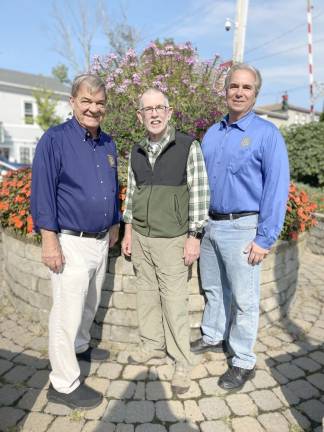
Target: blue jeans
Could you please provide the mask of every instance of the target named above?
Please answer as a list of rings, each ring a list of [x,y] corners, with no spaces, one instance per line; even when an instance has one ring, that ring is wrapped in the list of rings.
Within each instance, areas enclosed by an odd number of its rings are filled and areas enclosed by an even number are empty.
[[[215,344],[222,340],[226,340],[233,354],[232,365],[247,369],[253,369],[256,359],[253,349],[257,335],[259,315],[260,265],[253,266],[248,263],[248,254],[244,253],[245,248],[255,239],[258,215],[252,215],[233,220],[216,221],[209,220],[201,246],[200,269],[202,285],[207,301],[203,315],[202,326],[203,338],[205,342]]]

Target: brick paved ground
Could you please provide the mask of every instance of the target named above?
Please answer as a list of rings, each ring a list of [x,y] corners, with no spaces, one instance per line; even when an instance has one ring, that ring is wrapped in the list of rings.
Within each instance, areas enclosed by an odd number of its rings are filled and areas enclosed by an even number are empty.
[[[282,323],[275,322],[272,327],[260,333],[256,349],[258,356],[256,377],[237,393],[228,394],[217,386],[217,377],[226,370],[226,358],[221,354],[204,354],[192,373],[193,382],[189,392],[177,398],[172,393],[170,384],[173,368],[172,362],[132,366],[125,363],[125,353],[112,353],[110,360],[100,365],[81,364],[81,368],[89,384],[105,394],[104,402],[95,409],[88,411],[77,411],[47,402],[46,395],[48,380],[47,339],[40,328],[16,315],[10,306],[2,305],[0,311],[0,430],[6,431],[59,432],[89,431],[104,432],[229,432],[257,432],[261,431],[276,432],[320,431],[324,412],[324,258],[307,252],[303,257],[298,282],[302,291],[294,305],[289,319]]]

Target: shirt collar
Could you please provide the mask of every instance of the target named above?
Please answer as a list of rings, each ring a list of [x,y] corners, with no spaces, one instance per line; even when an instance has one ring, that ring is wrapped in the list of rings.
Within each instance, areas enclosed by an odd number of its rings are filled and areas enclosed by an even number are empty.
[[[170,141],[174,140],[175,136],[175,130],[173,126],[168,125],[165,133],[159,142],[159,149],[162,150]],[[145,150],[149,151],[149,149],[150,141],[148,135],[143,141],[142,147],[146,149]]]
[[[230,125],[228,124],[229,118],[229,114],[228,114],[222,119],[220,123],[220,127],[222,128],[230,126],[238,128],[244,131],[246,130],[253,119],[256,115],[253,111],[250,111],[238,120],[239,121],[234,122]]]
[[[72,120],[71,120],[74,127],[83,140],[87,141],[88,139],[92,139],[92,136],[90,132],[85,128],[80,125],[75,116],[73,116]],[[100,140],[102,136],[102,131],[100,127],[100,125],[98,129],[98,134],[97,138],[93,139],[96,142],[100,142]]]

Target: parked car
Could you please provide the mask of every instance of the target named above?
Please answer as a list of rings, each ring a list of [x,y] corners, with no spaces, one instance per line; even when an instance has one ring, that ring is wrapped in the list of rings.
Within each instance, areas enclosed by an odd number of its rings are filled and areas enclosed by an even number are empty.
[[[30,164],[25,164],[13,162],[11,162],[6,159],[2,157],[0,157],[0,182],[2,179],[3,175],[4,175],[10,170],[18,170],[18,169],[30,167]]]

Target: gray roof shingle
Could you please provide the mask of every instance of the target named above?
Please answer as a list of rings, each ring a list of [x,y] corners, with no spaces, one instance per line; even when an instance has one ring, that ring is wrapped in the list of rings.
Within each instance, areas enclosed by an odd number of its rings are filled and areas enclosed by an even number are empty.
[[[0,68],[0,82],[9,84],[14,85],[26,86],[34,89],[39,88],[44,88],[51,91],[63,93],[70,94],[70,87],[63,84],[56,78],[52,77],[46,77],[46,76],[5,69]]]

